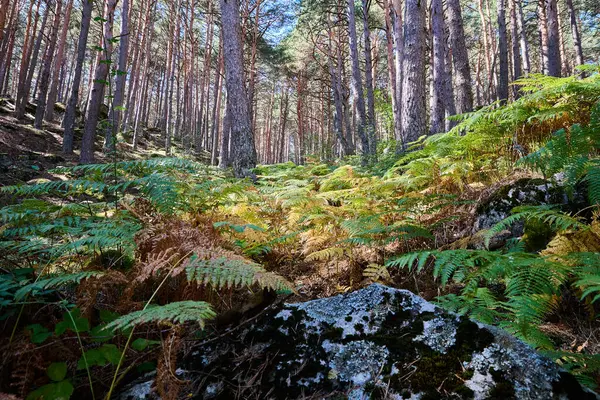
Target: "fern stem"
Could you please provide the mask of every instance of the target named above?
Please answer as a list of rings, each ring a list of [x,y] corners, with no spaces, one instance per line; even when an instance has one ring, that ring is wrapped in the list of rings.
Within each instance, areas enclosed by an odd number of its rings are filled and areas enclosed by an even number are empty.
[[[13,340],[19,323],[24,310],[24,308],[26,304],[22,304],[19,313],[12,330],[8,345],[10,346]],[[36,278],[33,283],[36,283],[40,278],[43,274],[45,270],[50,264],[50,262],[48,262],[42,269],[41,271]]]
[[[90,386],[90,390],[92,395],[92,399],[95,400],[95,394],[93,388],[93,384],[90,370],[82,341],[74,319],[69,309],[63,304],[63,306],[68,314],[70,319],[73,324],[74,330],[78,339],[79,344],[82,352],[82,356],[84,361],[87,373]]]
[[[113,377],[109,390],[104,400],[110,400],[112,394],[115,388],[118,381],[120,381],[120,377],[118,380],[118,374],[124,360],[126,352],[132,339],[133,335],[135,331],[135,326],[132,328],[122,352]],[[193,251],[191,251],[175,263],[173,265],[166,275],[154,291],[149,299],[146,303],[143,309],[144,311],[149,306],[154,298],[170,276],[171,272],[184,260],[193,254]]]

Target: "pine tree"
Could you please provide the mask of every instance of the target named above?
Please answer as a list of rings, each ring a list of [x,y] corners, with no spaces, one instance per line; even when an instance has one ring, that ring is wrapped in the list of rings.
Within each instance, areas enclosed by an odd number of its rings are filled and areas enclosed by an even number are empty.
[[[244,77],[243,64],[243,53],[238,0],[220,0],[222,26],[227,27],[223,32],[223,51],[225,63],[226,88],[227,88],[229,115],[231,119],[230,147],[232,163],[235,175],[239,177],[251,176],[251,169],[256,166],[256,153],[251,120],[250,110]]]

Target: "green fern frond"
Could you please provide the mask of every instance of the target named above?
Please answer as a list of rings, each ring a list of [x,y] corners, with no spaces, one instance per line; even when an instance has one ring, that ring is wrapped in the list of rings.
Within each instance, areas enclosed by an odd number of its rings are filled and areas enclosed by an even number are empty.
[[[488,230],[484,236],[486,248],[489,244],[491,238],[508,228],[516,222],[521,220],[528,221],[532,220],[546,224],[556,231],[564,231],[573,229],[580,230],[584,230],[589,229],[589,226],[582,222],[581,218],[575,217],[554,208],[556,207],[543,205],[544,206],[524,206],[513,208],[513,214],[499,222]]]
[[[277,291],[282,290],[291,290],[292,286],[286,279],[277,274],[265,271],[262,267],[255,263],[243,260],[229,259],[225,257],[221,257],[216,259],[204,260],[193,257],[186,268],[187,277],[188,281],[200,284],[208,284],[218,289],[226,287],[229,288],[236,286],[249,286],[255,284],[262,288],[266,288]]]
[[[59,275],[37,281],[29,284],[21,288],[15,293],[14,300],[16,301],[20,301],[29,295],[35,295],[37,292],[47,290],[53,289],[72,284],[77,284],[86,279],[101,277],[105,273],[98,271],[84,271],[76,273]]]
[[[192,321],[197,322],[202,330],[206,321],[213,318],[217,315],[213,310],[210,304],[200,301],[182,301],[180,302],[175,302],[160,306],[149,307],[143,310],[130,313],[114,320],[105,326],[104,330],[113,332],[119,330],[125,330],[130,329],[142,324],[171,321],[176,324]]]
[[[587,174],[584,179],[588,184],[588,196],[591,204],[600,205],[600,159],[595,159],[589,163],[588,168]],[[600,131],[600,127],[598,130]]]
[[[421,271],[432,254],[434,254],[434,251],[420,251],[416,252],[407,253],[395,258],[391,259],[387,261],[386,266],[391,267],[403,268],[407,268],[411,271],[416,268],[416,272],[421,272]]]

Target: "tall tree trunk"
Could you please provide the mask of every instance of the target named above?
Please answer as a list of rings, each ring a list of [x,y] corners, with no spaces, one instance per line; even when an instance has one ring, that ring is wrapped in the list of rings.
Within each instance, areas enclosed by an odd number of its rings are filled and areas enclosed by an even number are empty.
[[[57,99],[59,88],[59,77],[64,61],[64,54],[71,13],[72,10],[73,0],[68,0],[66,7],[64,21],[58,45],[53,71],[50,89],[48,93],[47,104],[50,105],[46,109],[45,120],[52,122],[54,119],[54,105]]]
[[[211,58],[213,38],[213,31],[212,14],[208,19],[206,43],[204,57],[203,68],[199,90],[200,90],[200,99],[198,107],[200,115],[200,129],[194,134],[194,149],[197,154],[199,154],[203,146],[203,141],[207,133],[204,128],[208,115],[205,111],[205,98],[208,104],[208,91],[207,89],[210,85],[210,78]],[[212,8],[212,2],[209,2],[209,8]]]
[[[561,75],[566,76],[570,75],[572,70],[570,64],[569,59],[567,55],[565,44],[565,39],[564,20],[562,16],[560,4],[557,1],[557,18],[558,22],[559,44],[559,51],[561,55]]]
[[[94,146],[99,118],[102,105],[103,105],[104,93],[108,75],[113,46],[112,47],[114,13],[118,0],[108,0],[105,4],[103,15],[105,20],[103,28],[103,50],[96,67],[92,90],[90,95],[86,112],[86,118],[82,140],[80,159],[80,164],[88,164],[94,162]]]
[[[547,56],[548,66],[547,64],[548,75],[559,77],[561,76],[561,65],[560,42],[557,5],[557,0],[545,0],[545,8],[547,20],[547,30],[548,34],[547,49]]]
[[[574,9],[572,0],[566,0],[569,15],[571,32],[575,51],[577,65],[583,65],[585,62],[579,30],[577,21],[577,17],[575,9]]]
[[[497,0],[497,8],[498,28],[499,36],[498,40],[499,48],[498,50],[499,54],[499,80],[497,88],[497,96],[499,101],[503,104],[508,100],[509,90],[509,79],[508,56],[508,49],[506,25],[506,19],[505,4],[506,0]]]
[[[219,168],[225,169],[231,166],[230,148],[231,128],[231,112],[230,99],[228,94],[226,98],[225,109],[225,114],[223,120],[223,129],[222,136],[220,144],[220,151]]]
[[[255,108],[255,96],[256,74],[256,64],[258,44],[259,39],[261,7],[262,0],[256,0],[255,5],[255,16],[252,28],[252,37],[248,84],[248,96],[251,115],[255,114],[251,111]],[[254,133],[256,126],[256,122],[254,117],[252,117],[252,130]]]
[[[118,65],[116,73],[115,84],[114,97],[110,107],[109,118],[105,134],[104,148],[106,152],[114,152],[116,148],[116,137],[119,129],[123,107],[123,103],[125,91],[125,86],[127,75],[127,64],[129,49],[129,0],[123,0],[121,11],[121,32],[119,38],[119,48]]]
[[[520,39],[519,35],[517,5],[517,0],[507,0],[510,1],[510,18],[512,54],[513,68],[513,80],[517,80],[522,77],[521,59],[520,46]],[[516,100],[519,96],[519,90],[516,85],[513,90],[513,95]]]
[[[447,0],[447,8],[446,8],[449,32],[449,44],[452,57],[453,73],[456,85],[456,96],[455,98],[456,112],[461,114],[473,111],[473,95],[468,53],[465,37],[462,14],[459,0]]]
[[[19,83],[15,111],[15,117],[18,119],[22,119],[25,115],[25,111],[29,98],[33,74],[36,67],[42,40],[44,36],[45,27],[49,13],[50,8],[47,4],[44,14],[39,32],[32,49],[31,46],[27,48],[33,50],[28,54],[24,54],[22,62],[24,64],[25,70],[22,69],[19,79]],[[30,43],[33,43],[35,30],[37,23],[37,18],[33,30]],[[24,60],[29,60],[29,55],[31,55],[31,61],[23,61]]]
[[[328,50],[328,62],[331,84],[331,89],[333,97],[333,101],[335,106],[334,111],[334,117],[333,124],[335,132],[342,149],[342,156],[348,155],[348,144],[345,136],[344,136],[342,123],[343,113],[342,100],[340,96],[340,92],[338,88],[341,77],[337,77],[337,69],[334,69],[331,45],[331,37],[332,33],[330,30],[329,35],[330,36]]]
[[[239,177],[246,177],[252,175],[250,170],[256,166],[256,153],[252,129],[252,125],[247,93],[244,84],[243,51],[238,0],[220,0],[222,26],[227,27],[223,32],[223,46],[225,62],[226,84],[228,99],[228,105],[231,109],[231,155],[234,174]]]
[[[167,110],[166,118],[165,141],[165,153],[170,156],[171,148],[171,142],[173,134],[173,127],[174,123],[173,112],[173,97],[175,82],[175,71],[176,55],[178,47],[178,40],[180,32],[180,23],[179,14],[180,0],[178,0],[174,10],[173,17],[177,18],[173,32],[173,40],[171,54],[171,59],[168,61],[170,65],[169,69],[170,71],[170,80],[171,80],[167,97],[166,112]]]
[[[5,35],[5,27],[7,15],[10,8],[10,0],[0,0],[0,43],[2,43],[4,39]],[[17,1],[18,0],[14,0],[16,4]]]
[[[140,133],[139,126],[142,111],[141,102],[135,100],[139,92],[143,92],[144,86],[147,81],[147,74],[149,63],[151,56],[151,48],[153,28],[153,15],[157,2],[149,2],[146,12],[144,27],[142,33],[141,47],[140,52],[142,52],[139,59],[138,69],[143,59],[142,73],[135,73],[134,77],[137,77],[134,83],[134,85],[130,94],[131,102],[135,104],[130,111],[133,118],[133,149],[137,149]],[[165,75],[166,87],[164,97],[165,111],[166,109],[166,100],[171,78],[169,74]],[[166,110],[164,116],[161,120],[160,126],[165,133],[166,131]],[[167,51],[167,72],[170,65],[170,53]],[[169,49],[173,47],[173,40],[168,40]]]
[[[396,80],[395,86],[396,88],[395,96],[397,108],[394,114],[394,137],[397,143],[396,148],[396,153],[402,152],[404,147],[402,143],[403,138],[402,115],[403,81],[402,72],[403,74],[403,65],[404,45],[403,32],[402,13],[401,0],[387,0],[391,1],[393,13],[394,49],[394,62],[396,74],[395,78]]]
[[[150,15],[150,3],[146,7],[146,2],[142,0],[139,5],[138,20],[138,24],[143,20],[141,28],[137,29],[134,37],[135,39],[133,49],[134,50],[130,77],[130,81],[128,87],[123,120],[121,129],[126,130],[131,120],[134,116],[135,106],[132,104],[134,96],[137,92],[140,79],[139,74],[142,61],[142,53],[145,48],[144,42],[146,37],[146,33]],[[162,98],[162,78],[161,80],[161,91],[158,102],[160,105]],[[134,23],[133,28],[137,27]],[[134,147],[137,145],[134,141]]]
[[[327,18],[328,28],[328,45],[324,48],[326,48],[327,61],[331,84],[331,92],[333,96],[334,108],[334,112],[333,125],[336,136],[341,147],[341,155],[344,156],[352,154],[353,152],[344,133],[343,124],[343,105],[342,101],[343,97],[341,69],[338,64],[338,59],[341,59],[341,48],[334,49],[333,46],[334,28],[329,17]],[[334,59],[334,51],[336,54]]]
[[[87,45],[91,19],[93,3],[92,0],[82,0],[82,7],[81,27],[79,35],[77,51],[77,58],[71,91],[63,122],[64,129],[63,148],[63,153],[68,154],[72,154],[73,150],[74,134],[75,121],[77,105],[79,97],[79,90]]]
[[[488,27],[488,22],[485,13],[483,0],[478,0],[478,10],[480,17],[482,33],[484,58],[486,70],[488,81],[492,82],[492,65],[491,56],[494,52],[491,43],[491,39]],[[491,101],[489,90],[485,90],[484,95],[489,103],[490,99]]]
[[[384,0],[384,6],[386,30],[387,58],[389,81],[390,96],[392,105],[393,121],[394,137],[395,141],[401,139],[400,110],[400,105],[397,100],[397,77],[398,71],[395,64],[394,41],[393,9],[391,3],[392,0]]]
[[[62,4],[62,0],[55,0],[56,4],[53,25],[50,33],[48,39],[46,54],[43,61],[43,68],[40,77],[38,78],[39,84],[39,88],[37,106],[35,116],[34,127],[37,129],[41,129],[45,113],[46,113],[46,106],[53,109],[54,107],[54,103],[47,104],[47,100],[50,76],[57,38],[59,28],[60,24]]]
[[[303,71],[299,71],[297,79],[297,105],[296,109],[298,126],[297,129],[298,133],[298,137],[299,155],[298,160],[299,164],[304,164],[304,151],[305,135],[304,106],[306,96],[305,92],[307,84],[307,80],[305,75]]]
[[[432,42],[432,80],[433,90],[431,102],[432,104],[430,132],[433,134],[445,131],[445,121],[446,109],[445,100],[446,71],[445,28],[444,24],[443,5],[442,0],[431,0],[431,10],[430,14],[431,20]]]
[[[286,144],[289,145],[286,140],[286,133],[285,129],[287,120],[289,100],[289,90],[288,85],[284,83],[281,96],[280,113],[279,131],[280,131],[279,137],[281,138],[279,155],[278,162],[284,162],[289,161],[289,155],[284,155],[284,147]],[[289,147],[287,149],[289,152]]]
[[[443,96],[446,114],[445,130],[448,131],[457,125],[457,121],[451,120],[447,117],[457,115],[453,81],[452,66],[452,56],[451,51],[447,43],[449,43],[449,34],[447,25],[444,23],[446,32],[445,39],[446,46],[445,47],[445,75]]]
[[[4,40],[0,42],[0,93],[3,93],[8,90],[8,81],[10,76],[10,72],[12,64],[12,59],[19,20],[16,16],[20,13],[21,9],[20,2],[15,0],[13,3],[8,24],[6,28],[8,35],[4,35]],[[16,8],[18,4],[20,8]]]
[[[522,57],[523,69],[526,76],[531,72],[531,63],[530,58],[529,45],[526,36],[526,29],[521,0],[513,0],[516,5],[515,7],[518,14],[517,22],[518,26],[520,47]]]
[[[365,127],[369,144],[369,154],[372,161],[376,161],[377,151],[376,123],[375,118],[375,106],[373,80],[373,67],[371,41],[368,18],[370,2],[372,0],[362,0],[362,8],[363,30],[364,42],[365,64],[365,83],[367,95],[366,123]]]
[[[216,72],[215,81],[215,96],[213,104],[212,119],[212,144],[211,165],[218,165],[219,139],[219,127],[222,92],[224,68],[224,59],[222,46],[219,46],[219,67]]]
[[[407,0],[405,8],[404,45],[403,80],[404,91],[402,108],[403,144],[414,141],[420,137],[427,134],[426,89],[426,35],[425,31],[426,21],[426,5],[424,0]]]
[[[356,127],[357,133],[361,141],[362,149],[362,161],[363,165],[368,164],[370,152],[369,145],[368,134],[366,131],[366,117],[365,104],[363,94],[362,80],[358,55],[358,44],[356,31],[355,14],[355,7],[354,0],[347,0],[348,15],[350,51],[352,75],[352,102],[356,107]]]
[[[39,18],[39,9],[41,1],[37,1],[37,6],[35,12],[33,12],[33,8],[36,3],[36,0],[31,0],[27,14],[27,21],[21,54],[21,58],[18,77],[18,81],[16,97],[15,108],[19,107],[24,93],[24,87],[35,36],[35,31],[36,31]],[[31,27],[33,18],[35,21]],[[7,60],[7,64],[10,64],[10,60]]]
[[[548,59],[549,46],[548,41],[548,24],[545,4],[545,0],[538,0],[537,6],[537,10],[539,21],[539,27],[541,62],[541,71],[545,74],[549,74],[548,69],[549,60]]]

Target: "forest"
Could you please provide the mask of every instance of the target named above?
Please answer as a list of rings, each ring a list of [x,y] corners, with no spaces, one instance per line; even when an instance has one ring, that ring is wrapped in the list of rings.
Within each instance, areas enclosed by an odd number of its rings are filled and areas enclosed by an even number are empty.
[[[0,0],[0,400],[117,399],[580,399],[600,397],[600,2],[591,0]]]

